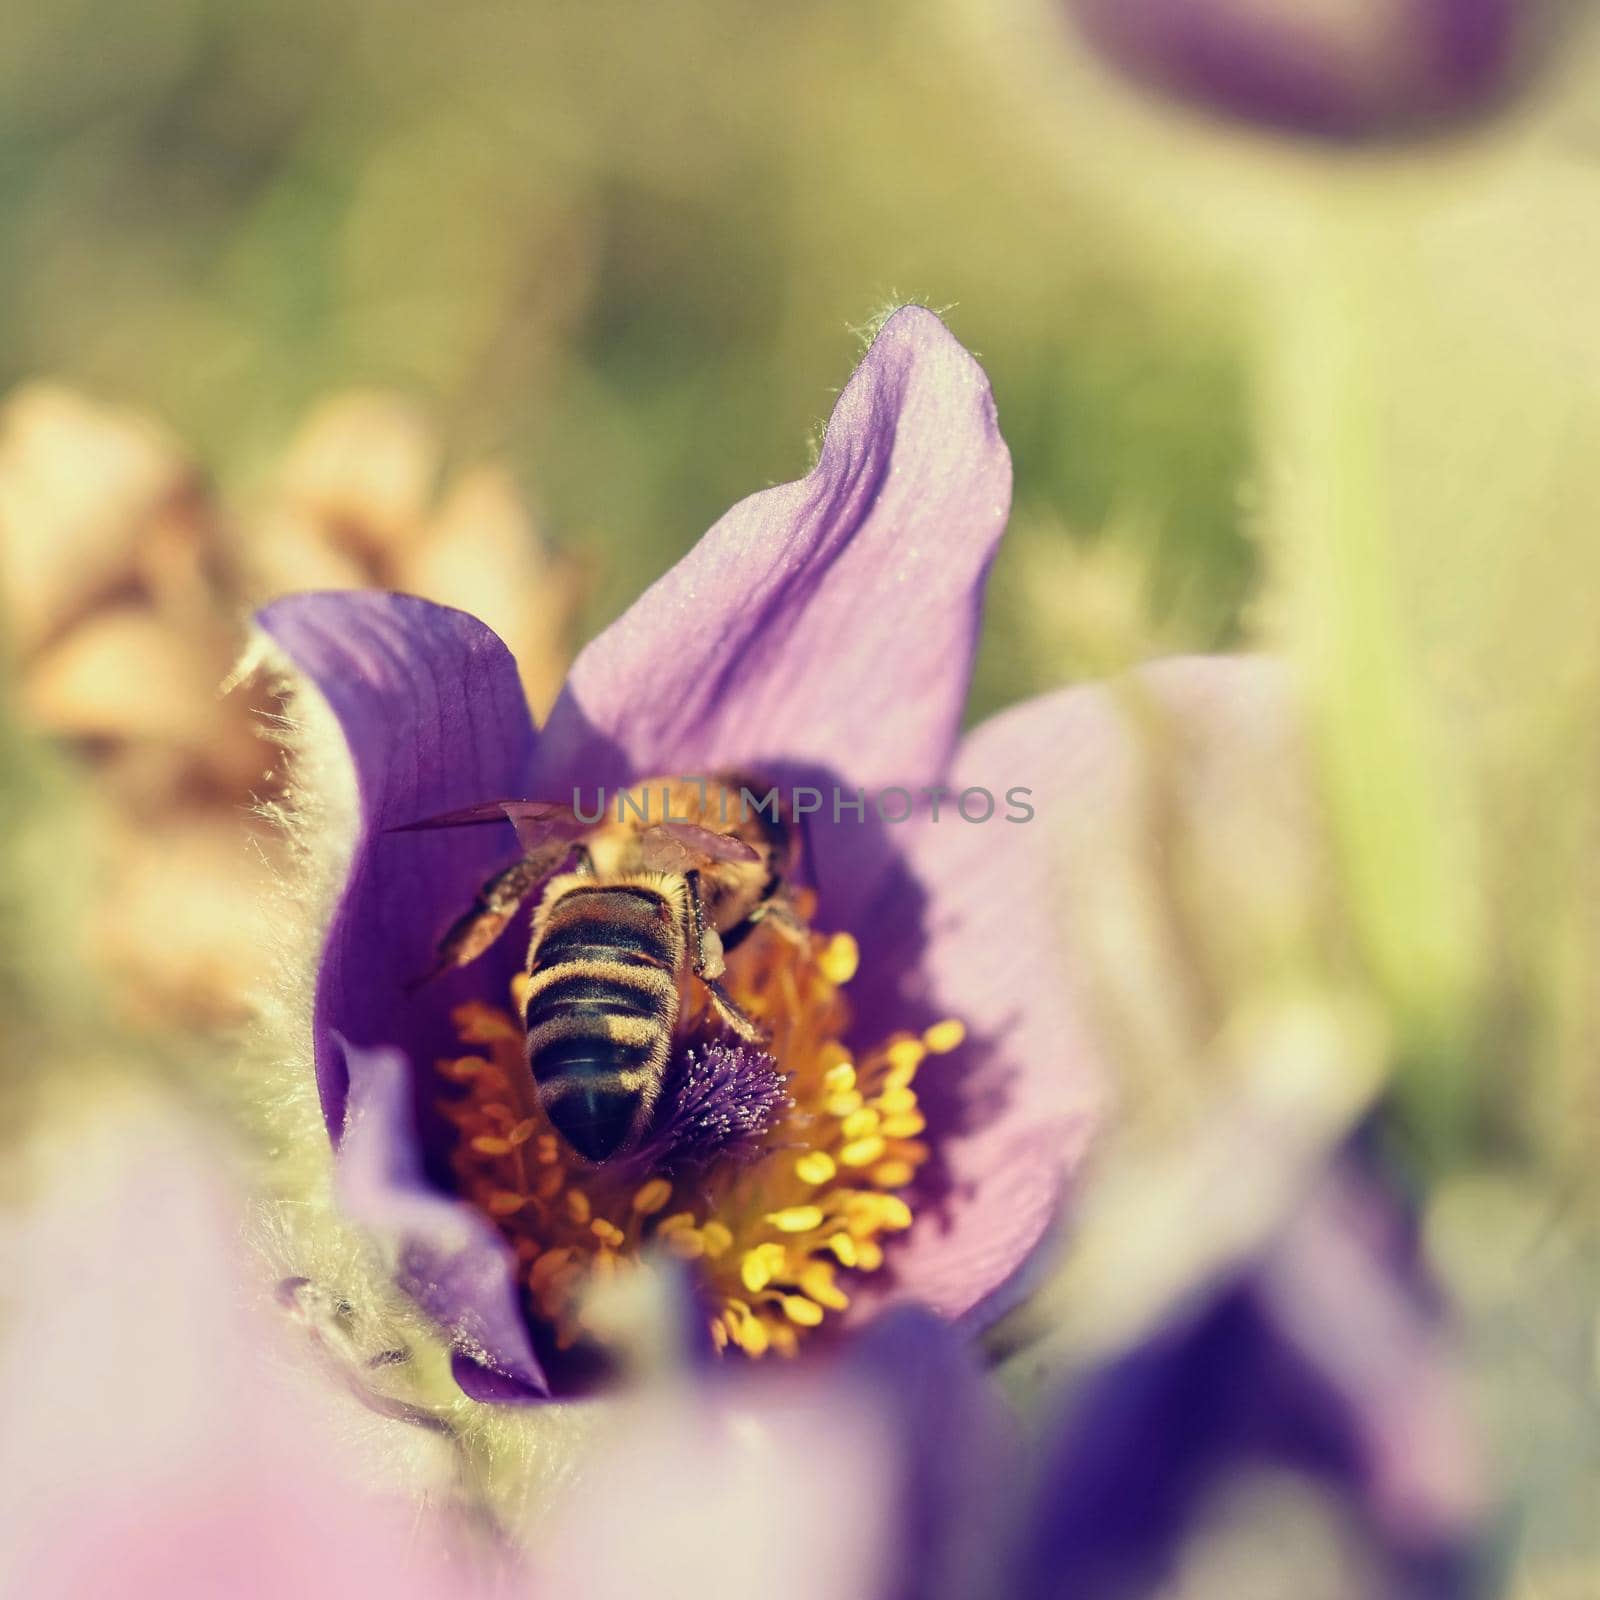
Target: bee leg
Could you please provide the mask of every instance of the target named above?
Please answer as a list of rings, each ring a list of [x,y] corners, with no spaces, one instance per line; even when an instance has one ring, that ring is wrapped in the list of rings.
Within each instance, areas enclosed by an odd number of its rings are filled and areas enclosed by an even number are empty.
[[[688,887],[685,934],[695,974],[705,986],[720,1019],[736,1035],[747,1042],[755,1042],[763,1037],[761,1029],[742,1010],[718,981],[725,969],[723,958],[723,942],[717,930],[706,920],[698,870],[692,870],[685,875]]]
[[[702,978],[719,1018],[730,1031],[747,1043],[761,1042],[765,1037],[763,1030],[742,1010],[717,980]]]
[[[541,884],[570,849],[569,843],[560,840],[517,861],[488,880],[479,891],[471,908],[454,922],[438,945],[436,961],[428,971],[404,985],[408,995],[444,973],[469,964],[487,951],[502,934],[529,895]]]
[[[757,924],[765,923],[794,943],[803,944],[810,938],[809,929],[788,900],[775,897],[762,902],[754,908],[744,922],[724,940],[725,948],[731,948],[749,934]]]

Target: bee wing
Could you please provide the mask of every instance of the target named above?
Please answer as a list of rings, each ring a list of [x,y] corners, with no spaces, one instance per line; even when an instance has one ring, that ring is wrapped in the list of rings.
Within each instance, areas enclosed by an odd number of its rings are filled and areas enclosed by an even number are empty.
[[[571,807],[553,802],[517,800],[501,800],[453,810],[391,828],[391,832],[417,831],[511,821],[525,852],[530,854],[553,840],[577,840],[588,830],[588,826],[576,817]]]
[[[696,855],[709,860],[733,862],[752,862],[761,860],[758,852],[742,839],[685,821],[664,821],[647,830],[642,836],[641,842],[646,864],[657,870],[682,870],[690,857]]]

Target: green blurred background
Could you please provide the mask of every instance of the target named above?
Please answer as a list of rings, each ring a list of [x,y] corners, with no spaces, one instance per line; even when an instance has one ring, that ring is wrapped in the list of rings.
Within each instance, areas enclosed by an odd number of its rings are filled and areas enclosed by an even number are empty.
[[[785,9],[709,0],[667,5],[202,4],[200,0],[85,0],[51,12],[10,4],[0,20],[0,381],[49,373],[164,415],[226,480],[247,480],[318,395],[350,384],[400,386],[429,402],[459,455],[503,450],[515,462],[553,534],[602,556],[590,623],[612,613],[738,496],[804,469],[810,437],[855,358],[857,329],[898,296],[939,306],[991,371],[1016,463],[1022,529],[1050,519],[1087,542],[1122,517],[1158,544],[1156,610],[1175,641],[1205,649],[1233,637],[1254,564],[1239,508],[1247,457],[1241,378],[1225,325],[1152,294],[1054,158],[1006,109],[1017,93],[978,64],[957,20],[921,8],[810,4]],[[993,629],[980,694],[988,706],[1057,676],[1029,630]]]

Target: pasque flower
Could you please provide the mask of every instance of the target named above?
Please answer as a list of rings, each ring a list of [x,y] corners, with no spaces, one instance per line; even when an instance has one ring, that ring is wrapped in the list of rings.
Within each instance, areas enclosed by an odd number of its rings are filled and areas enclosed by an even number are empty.
[[[844,1326],[902,1299],[977,1327],[1016,1303],[1095,1123],[1103,1088],[1082,1019],[1066,991],[1051,843],[1051,808],[1069,806],[1077,748],[1093,749],[1110,709],[1102,690],[1068,690],[1015,708],[960,736],[986,574],[1007,517],[1011,471],[985,375],[932,313],[908,306],[889,317],[838,403],[812,473],[741,502],[578,659],[546,725],[534,730],[509,652],[473,617],[400,595],[328,593],[287,597],[259,613],[265,636],[335,719],[355,775],[355,837],[317,972],[314,1022],[316,1079],[346,1209],[395,1241],[398,1281],[451,1333],[461,1383],[480,1398],[549,1393],[571,1383],[586,1338],[581,1289],[655,1247],[692,1262],[713,1343],[755,1355],[793,1351],[815,1326]],[[532,1102],[509,996],[527,944],[513,933],[474,964],[417,987],[440,937],[486,877],[518,856],[510,826],[395,832],[422,817],[509,797],[560,801],[656,776],[732,772],[828,797],[807,827],[809,933],[800,942],[759,932],[729,956],[728,990],[769,1033],[764,1053],[700,1043],[669,1081],[655,1156],[592,1169],[574,1160]],[[1197,661],[1159,668],[1149,691],[1181,717],[1228,700],[1263,671],[1251,662]],[[1028,789],[1032,820],[968,820],[958,798]],[[675,1161],[673,1139],[700,1146],[714,1125],[732,1142],[711,1160]],[[899,787],[921,796],[909,821],[897,796],[881,811],[875,799]]]

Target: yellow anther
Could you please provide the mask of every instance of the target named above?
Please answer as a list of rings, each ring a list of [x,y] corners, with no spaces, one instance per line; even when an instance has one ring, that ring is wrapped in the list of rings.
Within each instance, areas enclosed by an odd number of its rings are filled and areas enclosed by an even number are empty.
[[[862,1107],[864,1103],[862,1095],[856,1089],[831,1095],[825,1102],[825,1109],[831,1115],[841,1119],[849,1116]]]
[[[958,1048],[966,1039],[965,1024],[958,1019],[945,1019],[933,1025],[924,1032],[922,1041],[931,1054],[946,1054]]]
[[[737,1341],[751,1356],[758,1357],[764,1355],[769,1347],[770,1339],[766,1325],[754,1315],[747,1314],[740,1322],[735,1337]]]
[[[910,1227],[914,1218],[910,1206],[897,1195],[883,1195],[879,1197],[881,1223],[885,1228],[896,1231],[901,1231]]]
[[[857,1264],[859,1257],[856,1239],[850,1233],[841,1231],[832,1235],[826,1242],[840,1263],[847,1267],[853,1267]]]
[[[919,1066],[927,1053],[927,1048],[923,1041],[912,1038],[900,1038],[893,1041],[884,1051],[892,1072],[901,1073]]]
[[[842,1166],[857,1168],[870,1165],[884,1155],[886,1148],[884,1138],[875,1134],[867,1137],[854,1140],[844,1146],[839,1152],[838,1160]]]
[[[741,1263],[740,1276],[745,1288],[753,1294],[761,1292],[786,1266],[786,1254],[783,1247],[769,1240],[747,1252]]]
[[[604,1244],[614,1249],[620,1247],[625,1241],[625,1234],[607,1219],[597,1218],[590,1225],[590,1232]]]
[[[512,1041],[520,1046],[521,1036],[511,1019],[503,1010],[480,1002],[470,1002],[455,1009],[452,1013],[452,1019],[460,1036],[465,1042],[487,1044],[503,1041]]]
[[[675,1231],[693,1228],[695,1219],[693,1211],[682,1211],[662,1219],[657,1225],[657,1236],[664,1236]]]
[[[587,1194],[580,1190],[568,1189],[565,1195],[565,1208],[570,1219],[575,1223],[581,1225],[588,1223],[592,1217],[592,1206]]]
[[[894,1094],[907,1089],[915,1078],[920,1062],[898,1066],[892,1066],[883,1076],[883,1090],[879,1100],[885,1095]]]
[[[502,1156],[511,1153],[513,1146],[509,1141],[502,1137],[490,1135],[480,1135],[471,1139],[469,1148],[475,1153],[490,1156]]]
[[[879,1163],[871,1172],[872,1181],[881,1188],[888,1189],[900,1188],[910,1183],[915,1175],[915,1170],[909,1162],[898,1159],[891,1159]]]
[[[849,1298],[834,1282],[834,1267],[826,1261],[814,1261],[804,1269],[799,1278],[800,1288],[808,1295],[827,1309],[842,1311],[849,1306]]]
[[[822,1080],[824,1088],[831,1094],[848,1092],[856,1087],[856,1072],[853,1064],[847,1059],[836,1063],[826,1071]]]
[[[672,1194],[672,1184],[665,1178],[657,1177],[649,1180],[636,1191],[631,1202],[633,1211],[642,1215],[650,1215],[660,1210],[666,1205]]]
[[[926,1119],[919,1111],[912,1111],[884,1119],[880,1129],[887,1138],[911,1138],[923,1132],[926,1127]]]
[[[856,940],[847,933],[839,933],[832,938],[819,954],[818,965],[824,977],[836,986],[846,984],[855,976],[859,966],[859,950]]]
[[[883,1255],[881,1247],[873,1240],[867,1239],[857,1241],[857,1267],[861,1270],[869,1272],[875,1271],[882,1265]]]
[[[520,1146],[526,1143],[534,1134],[538,1125],[535,1119],[528,1118],[519,1122],[511,1128],[507,1137],[513,1146]]]
[[[530,1285],[536,1292],[544,1285],[551,1281],[557,1273],[571,1261],[573,1254],[572,1249],[563,1248],[544,1252],[533,1264],[529,1271],[528,1278]]]
[[[863,1106],[846,1117],[842,1123],[841,1132],[846,1139],[856,1139],[877,1131],[879,1122],[879,1114],[869,1107]]]
[[[805,1327],[819,1326],[823,1319],[823,1308],[815,1302],[801,1295],[791,1295],[780,1296],[780,1302],[786,1316],[797,1325]]]
[[[705,1241],[702,1234],[692,1229],[679,1229],[665,1235],[662,1241],[671,1255],[683,1260],[693,1260],[698,1259],[705,1254]]]
[[[733,1243],[733,1236],[730,1230],[720,1222],[713,1220],[705,1224],[701,1231],[707,1256],[715,1259],[726,1253]]]
[[[768,1330],[771,1348],[784,1358],[791,1358],[798,1354],[799,1344],[796,1329],[787,1323],[776,1323],[769,1326]]]
[[[496,1191],[489,1196],[488,1208],[493,1216],[500,1217],[507,1217],[522,1209],[526,1202],[526,1196],[510,1191]]]
[[[795,1174],[804,1182],[815,1186],[828,1182],[835,1176],[837,1169],[833,1158],[824,1151],[810,1151],[795,1160]]]
[[[823,1213],[820,1207],[813,1205],[800,1205],[787,1208],[767,1215],[767,1220],[782,1232],[796,1234],[810,1231],[820,1226],[823,1219]]]
[[[886,1116],[901,1114],[915,1110],[918,1104],[916,1093],[907,1086],[884,1091],[876,1099],[877,1108]]]

